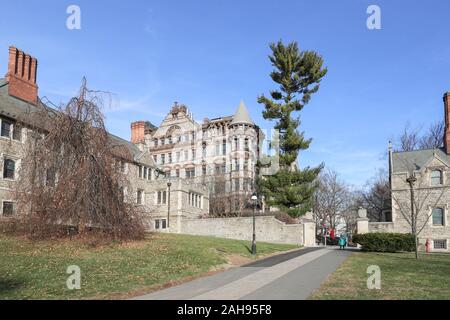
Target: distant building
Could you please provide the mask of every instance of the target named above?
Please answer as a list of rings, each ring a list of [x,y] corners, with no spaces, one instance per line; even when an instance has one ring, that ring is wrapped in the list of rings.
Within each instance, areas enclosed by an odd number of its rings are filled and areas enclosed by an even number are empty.
[[[387,216],[393,220],[390,222],[370,223],[369,228],[371,232],[381,231],[400,232],[404,233],[411,232],[411,224],[408,217],[411,206],[411,182],[413,186],[415,207],[420,209],[418,216],[418,229],[424,228],[418,236],[422,249],[428,239],[431,249],[437,251],[448,251],[450,238],[449,206],[450,202],[450,93],[444,94],[445,124],[444,147],[440,148],[401,152],[393,152],[391,147],[389,153],[389,158],[391,198],[391,215]]]
[[[245,104],[241,101],[234,115],[211,119],[204,119],[202,123],[197,123],[186,106],[175,103],[159,127],[156,127],[149,122],[139,121],[131,124],[131,141],[142,150],[149,150],[153,158],[154,163],[162,169],[168,177],[189,180],[207,187],[211,194],[211,212],[217,206],[217,210],[234,212],[243,210],[249,202],[250,196],[255,189],[255,180],[257,173],[256,165],[259,158],[259,151],[260,141],[264,136],[258,126],[251,120]]]

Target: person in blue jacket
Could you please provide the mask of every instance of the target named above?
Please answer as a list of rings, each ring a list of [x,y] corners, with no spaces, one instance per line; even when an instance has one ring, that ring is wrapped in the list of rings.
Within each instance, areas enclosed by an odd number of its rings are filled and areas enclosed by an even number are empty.
[[[338,243],[341,250],[344,250],[347,243],[347,238],[345,234],[341,234],[339,238],[339,239]]]

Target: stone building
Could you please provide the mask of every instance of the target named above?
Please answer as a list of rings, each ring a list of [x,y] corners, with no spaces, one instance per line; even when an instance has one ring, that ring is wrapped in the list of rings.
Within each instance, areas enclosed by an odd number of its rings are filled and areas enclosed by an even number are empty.
[[[368,227],[368,232],[391,232],[410,233],[412,229],[411,224],[411,200],[413,196],[417,216],[417,228],[419,232],[419,241],[422,251],[428,239],[432,251],[448,251],[450,238],[449,206],[450,202],[450,93],[445,93],[444,98],[445,121],[444,148],[439,148],[400,152],[393,152],[390,146],[389,151],[389,165],[391,197],[391,221],[385,222],[369,222]]]
[[[38,97],[37,72],[37,60],[33,57],[14,47],[10,47],[8,69],[5,79],[0,78],[0,166],[2,170],[0,178],[0,217],[7,217],[16,215],[16,202],[14,198],[15,185],[20,174],[21,160],[26,152],[25,148],[28,134],[32,130],[46,130],[40,127],[33,114],[44,110],[52,110]],[[209,193],[205,186],[194,182],[177,179],[168,180],[164,175],[160,174],[161,168],[154,162],[149,149],[139,143],[135,144],[110,134],[110,142],[112,147],[119,146],[128,151],[116,156],[122,165],[121,170],[127,177],[130,183],[130,190],[123,190],[127,200],[145,208],[147,226],[148,230],[167,230],[169,226],[175,232],[180,229],[180,221],[184,218],[195,218],[209,212]],[[149,124],[144,124],[147,130],[154,128]],[[133,142],[139,141],[139,137],[132,136]],[[142,132],[134,129],[133,134]]]
[[[204,119],[202,123],[197,123],[185,105],[175,104],[160,125],[156,127],[149,122],[139,121],[131,124],[131,141],[142,149],[147,148],[152,155],[154,162],[163,169],[168,177],[184,179],[206,186],[211,193],[211,212],[217,206],[220,211],[240,212],[247,206],[250,196],[255,189],[254,184],[257,173],[256,163],[259,157],[259,147],[264,135],[258,126],[251,120],[245,104],[241,101],[234,115],[211,119]]]

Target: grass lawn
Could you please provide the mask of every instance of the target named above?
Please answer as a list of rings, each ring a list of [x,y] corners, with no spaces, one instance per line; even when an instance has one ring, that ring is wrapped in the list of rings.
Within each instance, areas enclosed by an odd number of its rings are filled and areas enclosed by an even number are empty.
[[[422,254],[419,260],[414,259],[414,253],[366,253],[362,252],[352,254],[309,299],[450,299],[450,254]],[[368,290],[367,285],[367,280],[370,275],[366,273],[369,265],[379,265],[381,272],[381,290]]]
[[[150,234],[144,241],[94,246],[79,241],[61,240],[33,242],[23,238],[0,235],[0,299],[45,299],[126,298],[140,293],[144,293],[169,284],[195,277],[221,267],[232,260],[238,263],[252,258],[249,250],[250,242],[217,238],[171,234]],[[69,276],[66,272],[68,265],[78,265],[81,270],[81,290],[67,290],[66,281]],[[299,247],[292,245],[257,243],[259,257],[280,251],[290,250]]]

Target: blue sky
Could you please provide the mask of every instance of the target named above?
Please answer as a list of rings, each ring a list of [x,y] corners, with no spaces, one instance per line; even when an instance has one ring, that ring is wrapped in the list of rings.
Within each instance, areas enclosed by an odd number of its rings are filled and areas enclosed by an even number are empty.
[[[256,96],[275,88],[269,77],[272,68],[267,58],[270,52],[268,44],[279,39],[298,42],[301,49],[314,50],[322,55],[329,70],[319,90],[302,112],[302,129],[313,141],[310,149],[301,153],[299,162],[302,167],[322,163],[339,172],[345,181],[360,186],[386,163],[385,154],[389,139],[398,135],[408,121],[414,126],[426,126],[443,117],[442,93],[450,90],[450,3],[446,0],[422,1],[341,0],[249,1],[192,0],[188,1],[16,1],[1,2],[0,33],[0,73],[6,73],[8,46],[14,45],[37,57],[39,61],[38,75],[39,93],[57,103],[65,101],[78,90],[82,76],[87,76],[89,88],[112,92],[116,102],[106,112],[108,130],[128,140],[130,133],[130,122],[143,119],[158,125],[175,100],[187,104],[197,120],[232,114],[243,98],[254,121],[266,129],[272,125],[261,117],[262,106],[256,103]],[[366,26],[367,8],[371,3],[381,7],[382,30],[368,30]],[[71,3],[81,7],[81,30],[66,29],[67,8]]]

